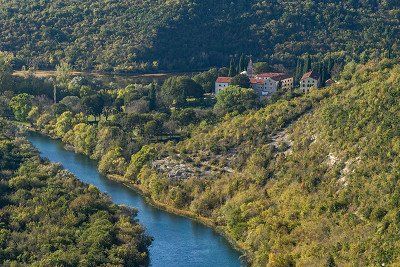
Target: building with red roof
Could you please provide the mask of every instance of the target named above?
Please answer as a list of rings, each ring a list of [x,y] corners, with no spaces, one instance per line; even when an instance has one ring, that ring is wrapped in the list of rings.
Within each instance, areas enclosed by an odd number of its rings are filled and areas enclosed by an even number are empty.
[[[271,95],[276,92],[280,89],[285,90],[290,90],[293,88],[293,84],[294,80],[293,77],[287,74],[283,73],[274,73],[270,72],[272,73],[264,73],[256,75],[256,79],[263,81],[263,85],[261,89],[261,95]]]
[[[218,77],[215,83],[215,94],[217,94],[222,90],[223,90],[231,84],[232,77]]]
[[[286,90],[291,90],[293,87],[294,78],[291,76],[281,72],[275,72],[263,73],[254,75],[253,64],[250,59],[249,65],[245,73],[250,79],[250,83],[252,88],[257,92],[260,97],[270,96],[274,93],[279,89]],[[215,84],[215,94],[216,94],[223,90],[231,84],[232,78],[230,77],[218,77]]]
[[[231,83],[232,78],[230,77],[218,77],[216,82],[221,83]]]
[[[308,92],[313,88],[318,88],[320,85],[320,79],[319,74],[313,71],[308,71],[310,72],[305,73],[301,79],[300,82],[300,90],[304,93]]]

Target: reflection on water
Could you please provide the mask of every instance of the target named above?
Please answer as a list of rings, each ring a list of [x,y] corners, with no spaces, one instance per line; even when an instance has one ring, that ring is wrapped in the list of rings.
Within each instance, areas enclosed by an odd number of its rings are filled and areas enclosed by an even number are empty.
[[[157,209],[147,204],[141,196],[132,190],[99,174],[97,170],[97,163],[85,156],[76,154],[65,150],[60,142],[35,133],[29,133],[28,138],[32,143],[40,152],[42,156],[54,162],[60,162],[65,168],[73,173],[82,181],[88,184],[92,184],[110,196],[114,203],[126,205],[138,209],[138,218],[141,224],[145,226],[149,234],[154,237],[154,242],[150,249],[151,266],[174,266],[178,267],[183,266],[205,267],[224,266],[241,266],[239,258],[240,254],[231,247],[226,240],[217,234],[211,229],[189,219],[171,214]]]

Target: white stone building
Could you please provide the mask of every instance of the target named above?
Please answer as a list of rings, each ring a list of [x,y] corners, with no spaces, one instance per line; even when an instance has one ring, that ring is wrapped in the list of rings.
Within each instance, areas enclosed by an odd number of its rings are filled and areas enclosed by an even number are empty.
[[[285,90],[291,90],[293,87],[293,77],[284,73],[265,73],[254,75],[253,63],[251,59],[250,61],[247,70],[242,74],[246,74],[250,79],[251,86],[260,97],[261,98],[270,97],[280,89]],[[218,77],[215,84],[215,95],[230,85],[232,78],[230,77]]]
[[[319,76],[316,72],[312,71],[311,71],[304,74],[300,81],[300,90],[304,93],[308,92],[312,89],[310,88],[318,88],[320,85],[320,80]]]
[[[258,93],[261,97],[269,97],[280,89],[285,90],[291,90],[293,87],[293,78],[286,74],[282,73],[265,73],[257,75],[256,75],[252,82],[252,86]]]
[[[231,83],[232,78],[230,77],[218,77],[215,83],[215,94],[217,94],[222,90],[229,86]]]
[[[293,89],[294,85],[294,77],[290,77],[289,75],[285,75],[284,78],[283,76],[280,82],[281,84],[280,83],[280,88],[285,91],[288,91]]]

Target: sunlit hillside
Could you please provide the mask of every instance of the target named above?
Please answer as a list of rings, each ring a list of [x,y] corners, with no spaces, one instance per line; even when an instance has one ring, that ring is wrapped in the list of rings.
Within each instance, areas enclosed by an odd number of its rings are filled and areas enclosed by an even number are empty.
[[[383,61],[359,66],[351,64],[346,67],[338,84],[290,101],[283,100],[254,113],[227,119],[219,125],[201,130],[176,147],[164,146],[164,152],[159,153],[151,163],[143,166],[138,176],[138,182],[148,188],[154,198],[212,219],[234,238],[254,253],[254,264],[262,266],[285,266],[292,262],[303,266],[331,264],[380,265],[399,261],[399,201],[400,105],[400,66],[392,62]],[[198,166],[206,170],[199,175],[193,174]],[[136,170],[140,161],[131,161],[131,168]]]

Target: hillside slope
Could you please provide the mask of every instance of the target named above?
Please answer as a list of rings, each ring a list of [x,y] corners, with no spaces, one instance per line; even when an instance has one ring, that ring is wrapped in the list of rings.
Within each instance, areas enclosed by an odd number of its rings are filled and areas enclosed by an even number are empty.
[[[350,0],[342,1],[275,0],[271,1],[251,0],[214,1],[210,0],[138,1],[113,1],[97,0],[69,1],[0,0],[0,50],[15,52],[19,58],[18,67],[25,65],[43,68],[52,68],[62,60],[66,60],[79,69],[120,70],[130,71],[141,70],[190,70],[212,66],[228,65],[229,56],[242,53],[276,63],[283,63],[287,66],[294,66],[296,57],[305,53],[317,54],[329,51],[342,52],[350,56],[360,55],[363,51],[363,59],[383,54],[398,54],[398,44],[400,7],[397,0],[359,1]]]
[[[147,235],[143,227],[136,221],[136,211],[125,207],[121,207],[112,203],[109,197],[103,194],[93,186],[84,185],[58,164],[42,160],[38,153],[26,139],[22,138],[16,127],[0,117],[0,266],[149,266],[149,254],[148,249],[153,239]]]
[[[293,262],[301,266],[350,265],[366,266],[400,262],[399,248],[400,244],[399,174],[400,164],[400,65],[389,61],[370,63],[364,66],[348,65],[344,71],[339,84],[290,101],[283,100],[266,108],[251,114],[229,118],[220,125],[203,127],[189,139],[174,146],[167,145],[158,147],[159,152],[152,156],[148,147],[132,158],[126,177],[132,179],[149,191],[154,199],[210,218],[234,239],[249,251],[256,266],[286,266]],[[202,175],[196,174],[196,168],[203,169]],[[142,162],[154,157],[146,165]]]

